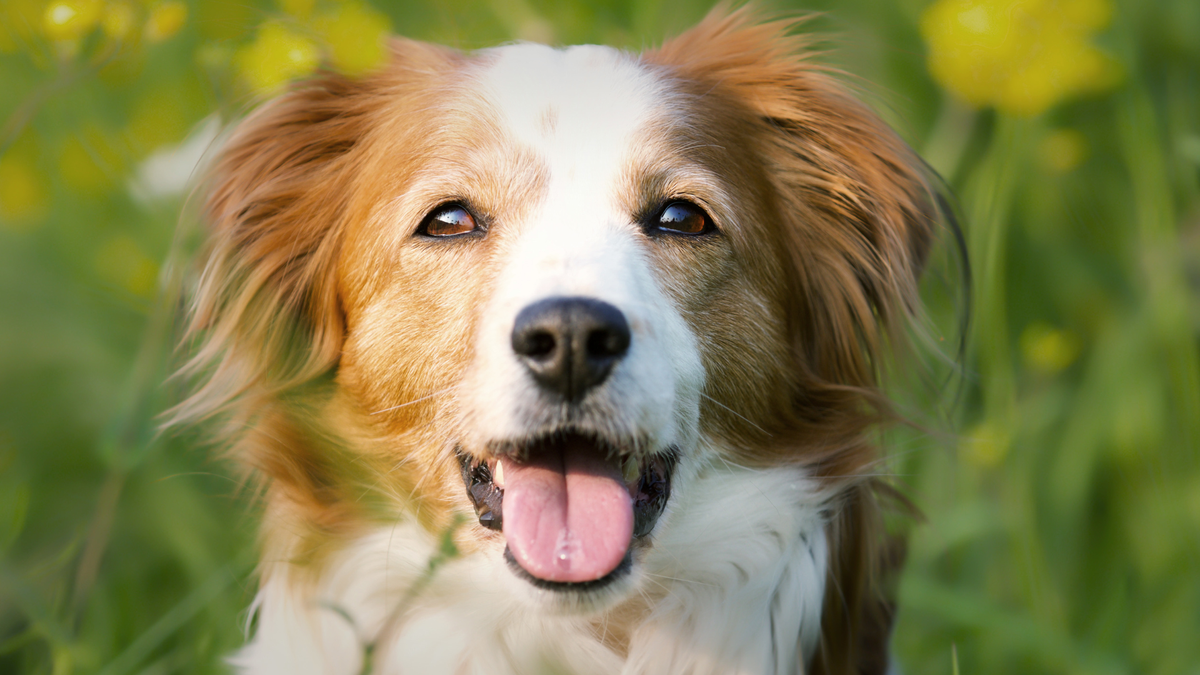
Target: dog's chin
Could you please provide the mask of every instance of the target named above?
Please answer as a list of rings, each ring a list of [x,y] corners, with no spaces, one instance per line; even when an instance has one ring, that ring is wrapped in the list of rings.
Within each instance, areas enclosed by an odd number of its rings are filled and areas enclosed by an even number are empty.
[[[655,453],[639,451],[636,443],[602,439],[592,435],[568,430],[538,436],[519,442],[493,443],[490,459],[478,459],[459,448],[457,455],[466,492],[481,526],[505,535],[493,539],[500,548],[495,554],[507,571],[500,573],[512,580],[515,592],[542,610],[557,613],[588,613],[603,610],[629,597],[636,587],[638,560],[650,544],[650,536],[665,508],[670,495],[672,477],[680,455],[675,447]],[[511,477],[520,467],[554,463],[532,458],[556,453],[588,454],[597,463],[607,465],[608,469],[598,469],[597,474],[609,474],[609,490],[627,491],[629,496],[624,512],[632,521],[626,520],[621,540],[627,541],[622,556],[618,541],[608,538],[610,563],[593,571],[599,576],[559,577],[553,568],[522,565],[520,539],[509,540],[510,530],[505,527],[505,465]],[[513,486],[509,496],[514,498],[517,488]],[[588,471],[597,471],[594,463]]]

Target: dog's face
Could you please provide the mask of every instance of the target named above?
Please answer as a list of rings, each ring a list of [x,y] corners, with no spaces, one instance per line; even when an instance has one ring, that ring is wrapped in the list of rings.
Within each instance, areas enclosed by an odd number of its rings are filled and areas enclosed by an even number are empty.
[[[348,326],[338,379],[358,405],[393,433],[422,428],[419,466],[461,465],[467,482],[454,477],[442,488],[462,501],[470,497],[486,525],[496,530],[494,553],[530,584],[568,594],[599,594],[637,565],[636,548],[647,542],[668,499],[678,463],[696,463],[701,435],[721,432],[701,425],[702,393],[710,376],[716,390],[737,389],[736,382],[756,382],[770,393],[788,361],[782,293],[787,286],[779,237],[773,234],[763,168],[751,163],[744,130],[715,123],[687,92],[632,58],[609,48],[579,47],[558,51],[534,44],[500,48],[454,66],[433,106],[421,111],[435,122],[416,140],[403,136],[374,150],[398,164],[403,181],[388,186],[367,217],[350,225],[337,265]],[[740,398],[721,403],[752,422],[769,403]]]
[[[210,336],[196,363],[216,364],[212,384],[193,403],[201,411],[238,401],[272,426],[244,444],[247,461],[266,472],[288,518],[326,534],[353,527],[364,492],[391,498],[391,517],[415,517],[434,531],[457,513],[472,514],[459,543],[470,554],[489,558],[515,593],[541,606],[597,611],[637,592],[641,562],[664,529],[688,522],[689,512],[676,506],[706,467],[725,464],[760,468],[801,465],[833,495],[862,488],[861,472],[875,459],[865,435],[878,410],[875,370],[884,337],[910,309],[935,216],[922,166],[878,119],[844,95],[831,78],[793,53],[801,46],[775,25],[753,26],[737,13],[712,19],[660,49],[639,57],[603,47],[510,46],[466,56],[420,43],[396,42],[393,66],[360,82],[331,76],[274,102],[242,126],[216,167],[209,206],[216,242],[199,295],[197,322]],[[829,528],[856,526],[832,512]]]

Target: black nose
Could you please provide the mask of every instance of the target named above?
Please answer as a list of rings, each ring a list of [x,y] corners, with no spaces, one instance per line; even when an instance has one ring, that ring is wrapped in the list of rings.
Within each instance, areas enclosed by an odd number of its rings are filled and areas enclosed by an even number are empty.
[[[512,348],[536,380],[544,389],[557,393],[570,402],[578,401],[591,389],[603,383],[616,363],[628,350],[631,338],[628,323],[619,309],[605,302],[581,297],[555,297],[536,302],[523,309],[517,316],[511,338]]]

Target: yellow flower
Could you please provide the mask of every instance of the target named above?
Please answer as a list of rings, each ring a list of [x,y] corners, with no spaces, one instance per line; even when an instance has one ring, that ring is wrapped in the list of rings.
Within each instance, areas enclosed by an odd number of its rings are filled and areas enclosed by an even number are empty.
[[[3,0],[0,4],[0,53],[8,53],[15,52],[19,48],[29,48],[37,30],[43,20],[44,10],[43,3],[38,0]]]
[[[106,35],[115,40],[123,40],[129,36],[133,29],[136,16],[135,10],[131,3],[123,0],[118,0],[108,5],[101,20],[102,27]]]
[[[245,29],[255,21],[255,17],[261,15],[261,8],[245,2],[216,2],[209,0],[192,4],[195,14],[194,26],[198,33],[207,41],[229,41],[240,40],[244,35]]]
[[[1088,157],[1088,145],[1086,137],[1080,132],[1074,129],[1064,128],[1051,131],[1039,142],[1037,149],[1038,158],[1043,167],[1055,173],[1067,173],[1075,169]]]
[[[43,29],[47,37],[54,41],[73,41],[87,35],[100,19],[103,7],[100,0],[56,0],[47,4],[43,16]]]
[[[315,0],[277,0],[277,3],[284,12],[300,19],[306,19],[311,15],[315,5]]]
[[[187,17],[187,7],[184,3],[177,0],[171,0],[156,5],[151,9],[144,28],[144,35],[149,42],[161,42],[175,35],[183,26]]]
[[[31,159],[20,153],[10,152],[0,159],[0,227],[16,231],[30,229],[45,215],[48,206],[50,189],[44,176],[38,172]]]
[[[1078,337],[1068,330],[1058,329],[1043,323],[1034,323],[1027,327],[1020,336],[1020,348],[1024,362],[1033,369],[1048,374],[1057,373],[1072,364],[1079,356],[1082,346]]]
[[[255,40],[240,50],[237,56],[238,68],[243,79],[258,93],[268,95],[275,93],[289,81],[312,73],[319,66],[320,52],[317,45],[313,40],[282,23],[268,22],[259,27]]]
[[[316,27],[328,44],[332,65],[348,75],[358,75],[372,70],[382,64],[386,56],[386,36],[391,28],[390,22],[386,16],[368,6],[357,3],[349,3],[336,8],[316,21]]]
[[[1118,70],[1114,61],[1089,42],[1092,34],[1107,24],[1111,15],[1109,0],[939,0],[922,15],[921,30],[928,46],[928,67],[938,82],[974,106],[990,105],[1015,114],[1030,115],[1039,113],[1060,101],[1079,94],[1106,89],[1116,83]]]
[[[975,427],[962,437],[961,447],[965,458],[973,464],[985,469],[995,468],[1002,464],[1009,452],[1011,439],[1009,433],[1000,424],[990,420],[982,423]]]

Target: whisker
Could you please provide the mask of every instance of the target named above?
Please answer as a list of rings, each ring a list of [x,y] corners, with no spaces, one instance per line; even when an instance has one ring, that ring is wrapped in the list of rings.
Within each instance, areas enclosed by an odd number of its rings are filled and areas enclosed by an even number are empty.
[[[645,572],[644,576],[650,578],[667,580],[682,584],[698,585],[713,588],[719,588],[719,585],[693,579],[689,579]],[[658,581],[653,581],[665,590],[668,590],[667,586]]]
[[[700,391],[701,396],[719,406],[747,423],[764,434],[769,435],[767,431],[749,419],[712,397]]]
[[[733,471],[742,471],[761,472],[762,470],[757,468],[751,467],[735,462],[731,461],[723,455],[718,453],[714,456],[723,463],[728,470]]]
[[[429,399],[451,391],[456,389],[460,386],[456,384],[431,393],[427,395],[402,404],[369,413],[371,416],[410,406]]]

